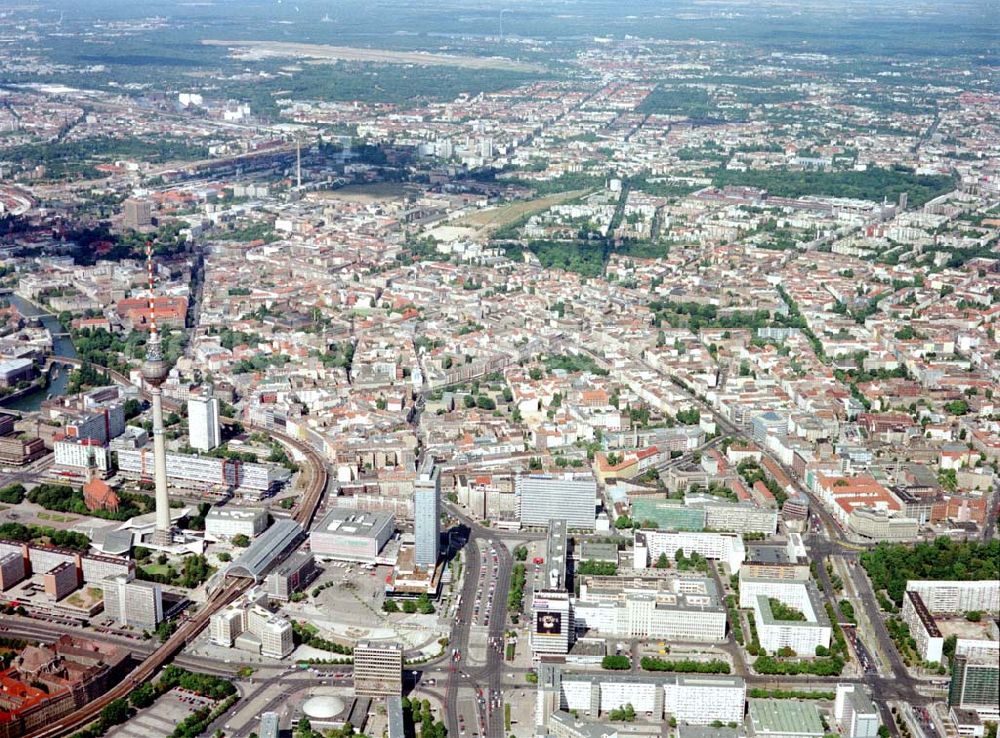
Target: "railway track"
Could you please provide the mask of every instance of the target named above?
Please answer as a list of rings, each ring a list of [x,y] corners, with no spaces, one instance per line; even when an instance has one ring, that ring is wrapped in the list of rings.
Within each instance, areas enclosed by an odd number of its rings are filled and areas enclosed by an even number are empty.
[[[254,583],[250,579],[229,577],[222,586],[212,594],[191,619],[180,625],[175,633],[155,651],[144,659],[128,676],[101,696],[50,725],[27,734],[27,738],[57,738],[80,730],[98,718],[102,709],[115,700],[127,697],[135,687],[150,679],[209,624],[211,616],[243,594]],[[280,431],[266,429],[268,434],[279,442],[300,452],[306,459],[306,489],[292,518],[307,530],[312,523],[328,482],[328,472],[322,458],[311,446]],[[67,357],[53,357],[53,361],[74,366],[83,366],[83,361]],[[125,376],[112,370],[107,370],[110,377],[120,384],[131,384]],[[179,403],[164,401],[164,409],[177,410]],[[224,425],[238,422],[230,418],[219,418]],[[144,389],[142,395],[148,397]]]

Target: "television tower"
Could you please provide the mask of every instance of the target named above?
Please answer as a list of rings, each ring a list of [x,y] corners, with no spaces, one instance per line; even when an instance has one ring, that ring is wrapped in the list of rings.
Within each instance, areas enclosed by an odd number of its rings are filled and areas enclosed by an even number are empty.
[[[149,294],[150,324],[149,336],[146,347],[146,358],[141,368],[142,375],[149,388],[152,400],[153,420],[155,505],[155,526],[153,543],[159,545],[169,545],[172,541],[169,500],[167,488],[166,457],[161,386],[167,376],[169,368],[163,356],[156,320],[153,264],[152,257],[152,242],[147,242],[146,253]]]

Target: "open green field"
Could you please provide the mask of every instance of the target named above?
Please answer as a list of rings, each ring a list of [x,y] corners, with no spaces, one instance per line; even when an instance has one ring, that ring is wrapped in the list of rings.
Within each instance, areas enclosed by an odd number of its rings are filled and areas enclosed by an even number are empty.
[[[468,215],[456,221],[455,225],[475,227],[480,228],[488,232],[508,226],[527,216],[542,212],[554,206],[577,198],[587,194],[591,190],[579,189],[554,194],[526,201],[519,201],[495,208],[485,209]]]

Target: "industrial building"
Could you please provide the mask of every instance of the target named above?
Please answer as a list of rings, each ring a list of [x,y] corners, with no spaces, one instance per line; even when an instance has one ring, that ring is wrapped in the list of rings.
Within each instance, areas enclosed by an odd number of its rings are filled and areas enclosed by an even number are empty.
[[[314,555],[322,559],[347,561],[363,563],[376,563],[380,553],[395,531],[395,517],[389,513],[368,513],[345,508],[332,508],[310,534],[310,547]]]
[[[569,529],[591,531],[596,528],[597,484],[593,477],[578,478],[569,473],[561,476],[545,475],[520,475],[515,482],[515,511],[522,525],[528,527],[546,527],[551,519],[565,519]]]
[[[815,704],[807,701],[751,698],[748,702],[749,706],[748,735],[754,738],[822,738],[825,732],[820,714]]]

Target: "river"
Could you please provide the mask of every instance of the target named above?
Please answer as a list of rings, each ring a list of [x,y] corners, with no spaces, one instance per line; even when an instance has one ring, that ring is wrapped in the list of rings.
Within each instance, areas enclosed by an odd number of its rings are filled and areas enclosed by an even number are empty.
[[[56,316],[46,311],[17,295],[11,294],[5,297],[24,315],[32,316],[44,313],[41,322],[53,335],[53,354],[75,358],[77,353],[69,336],[55,336],[64,331]],[[24,412],[38,410],[43,400],[50,394],[55,396],[64,394],[72,370],[64,365],[52,369],[53,374],[48,388],[30,393],[9,402],[0,402],[3,407]]]

